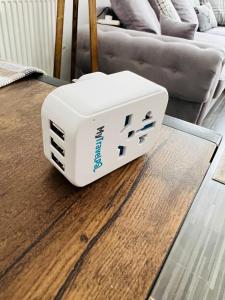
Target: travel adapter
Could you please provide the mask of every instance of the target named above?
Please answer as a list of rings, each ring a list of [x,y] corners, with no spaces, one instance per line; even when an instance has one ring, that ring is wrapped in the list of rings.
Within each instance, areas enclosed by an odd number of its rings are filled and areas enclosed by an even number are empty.
[[[101,73],[95,73],[84,76],[75,83],[70,84],[57,88],[47,96],[42,107],[42,121],[44,152],[46,157],[72,184],[82,187],[98,179],[148,152],[160,137],[160,130],[168,100],[168,94],[166,89],[129,71],[108,75]]]

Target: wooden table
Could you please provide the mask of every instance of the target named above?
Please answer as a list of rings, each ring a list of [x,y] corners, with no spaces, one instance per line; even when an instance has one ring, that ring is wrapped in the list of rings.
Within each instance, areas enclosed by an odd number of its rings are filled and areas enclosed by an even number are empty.
[[[0,156],[1,163],[0,188],[0,299],[136,299],[145,299],[149,294],[178,233],[184,219],[208,169],[220,142],[221,137],[213,132],[166,116],[161,132],[160,139],[152,152],[138,159],[85,188],[75,188],[43,157],[41,130],[40,108],[45,96],[62,82],[43,77],[37,79],[23,80],[0,90],[0,120],[1,132],[0,141],[1,145]]]

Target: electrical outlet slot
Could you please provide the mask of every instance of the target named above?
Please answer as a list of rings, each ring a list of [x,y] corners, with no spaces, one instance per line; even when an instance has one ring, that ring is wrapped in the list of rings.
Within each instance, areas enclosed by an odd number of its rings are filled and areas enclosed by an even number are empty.
[[[125,155],[126,147],[121,145],[119,147],[118,145],[119,155],[120,157]]]
[[[130,131],[128,134],[128,138],[131,138],[133,135],[134,137],[135,131]]]
[[[51,136],[51,144],[63,157],[65,154],[64,149],[57,144]]]
[[[133,115],[127,115],[125,119],[124,127],[126,127],[131,124],[132,116]]]
[[[147,135],[147,134],[139,137],[139,143],[141,144],[145,142]]]
[[[65,134],[63,130],[56,124],[52,121],[50,121],[50,129],[58,136],[63,140],[64,140],[65,136]]]
[[[146,115],[144,119],[141,121],[145,121],[152,118],[152,113],[150,110]]]
[[[51,157],[52,159],[55,163],[56,164],[64,171],[65,169],[64,164],[58,160],[54,154],[52,153],[51,152]]]
[[[147,130],[151,128],[155,127],[156,122],[152,122],[147,124],[142,128],[140,130],[139,128],[138,132]]]

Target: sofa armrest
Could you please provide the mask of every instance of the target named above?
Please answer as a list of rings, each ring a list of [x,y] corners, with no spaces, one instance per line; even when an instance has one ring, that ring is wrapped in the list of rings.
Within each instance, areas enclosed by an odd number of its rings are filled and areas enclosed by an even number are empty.
[[[153,34],[122,29],[109,26],[98,26],[99,52],[99,59],[100,71],[107,73],[112,73],[124,70],[130,70],[144,77],[165,87],[171,96],[177,98],[188,101],[201,103],[209,100],[212,98],[218,84],[225,59],[225,53],[220,49],[213,49],[206,45],[199,43],[178,38],[172,38]],[[82,72],[87,73],[90,71],[89,46],[89,34],[88,27],[84,26],[79,30],[78,51],[78,57],[77,61],[78,67]]]

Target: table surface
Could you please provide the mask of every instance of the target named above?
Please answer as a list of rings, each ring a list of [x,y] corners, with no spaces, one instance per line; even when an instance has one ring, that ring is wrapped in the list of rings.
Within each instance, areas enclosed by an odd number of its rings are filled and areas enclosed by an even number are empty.
[[[18,82],[1,90],[0,94],[1,112],[0,110],[1,142],[0,158],[1,162],[0,186],[0,299],[145,299],[151,288],[178,232],[190,205],[196,194],[207,171],[216,149],[220,141],[220,137],[209,130],[167,117],[161,130],[160,139],[152,152],[138,159],[85,188],[75,188],[43,157],[41,130],[40,108],[44,98],[56,87],[35,79],[31,79]]]

